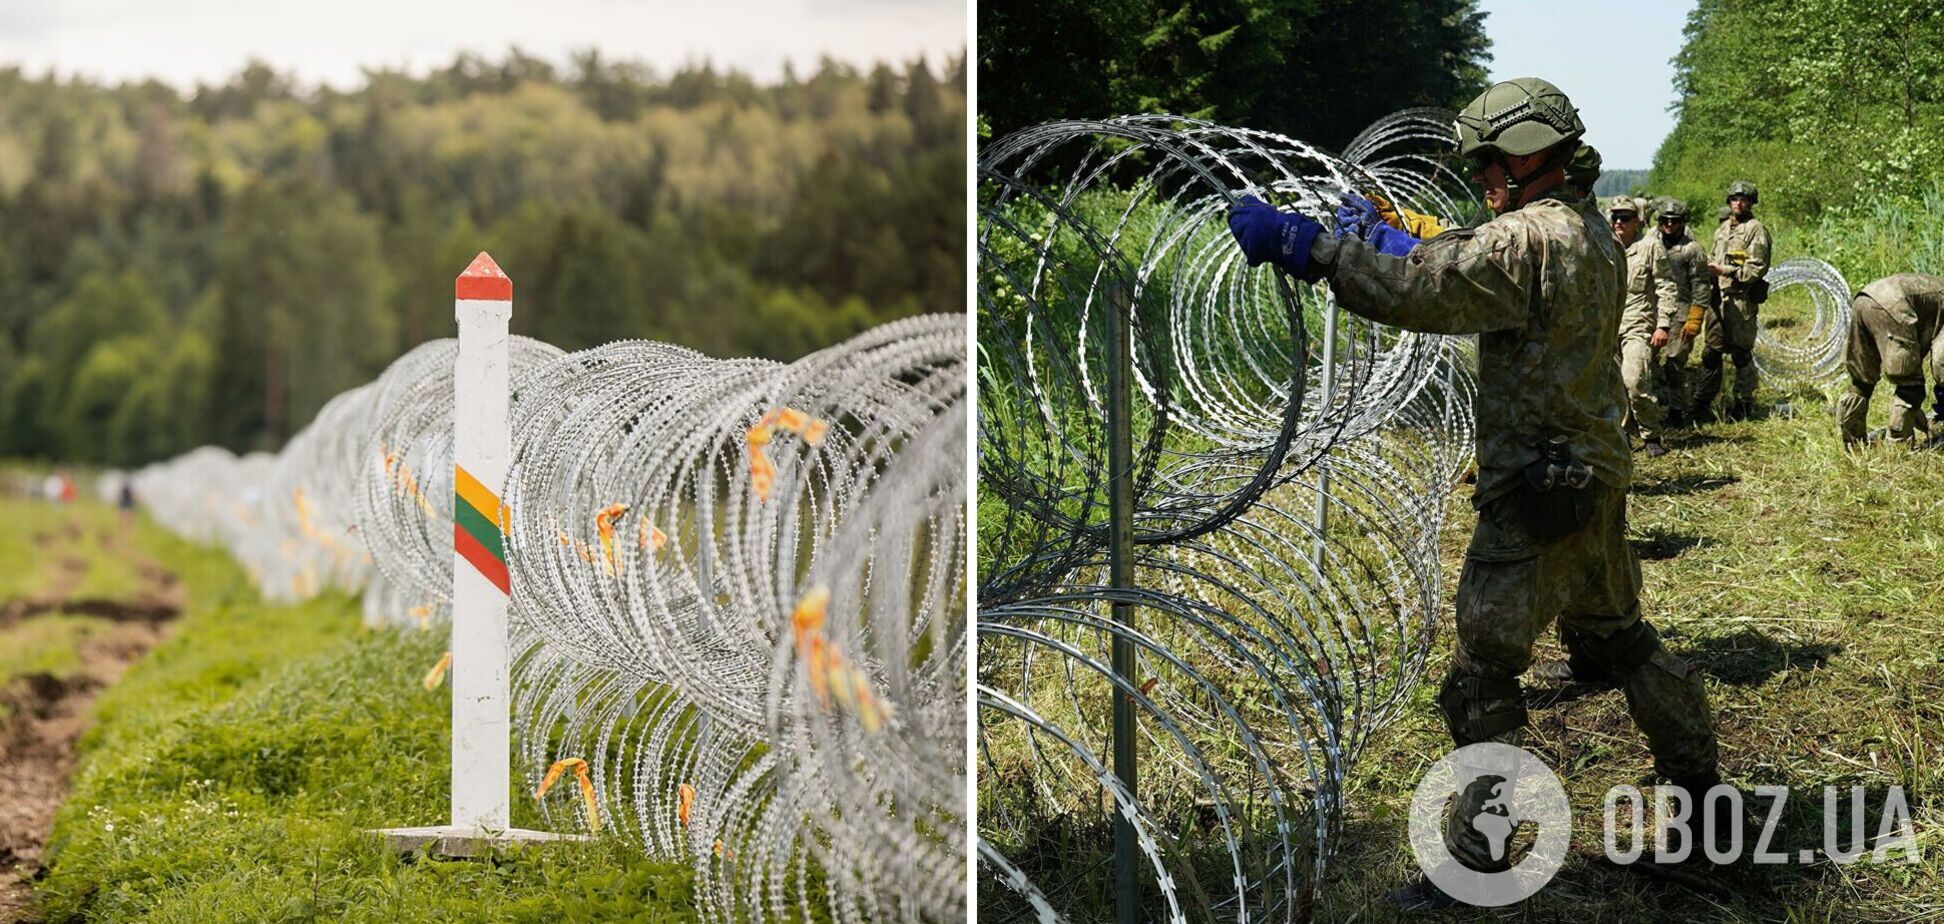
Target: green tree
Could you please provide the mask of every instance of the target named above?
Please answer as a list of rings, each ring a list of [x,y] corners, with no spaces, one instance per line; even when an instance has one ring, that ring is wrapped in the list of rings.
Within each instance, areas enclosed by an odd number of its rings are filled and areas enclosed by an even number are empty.
[[[1743,177],[1759,184],[1765,208],[1810,217],[1827,207],[1857,204],[1882,196],[1914,200],[1944,172],[1944,7],[1912,0],[1699,0],[1686,21],[1684,46],[1675,59],[1678,121],[1656,155],[1652,184],[1700,202],[1717,202],[1729,181]]]
[[[1286,133],[1328,146],[1344,144],[1373,119],[1400,108],[1421,105],[1458,106],[1484,88],[1488,44],[1475,0],[1445,0],[1388,6],[1379,13],[1357,0],[1194,0],[1172,5],[1144,0],[1046,0],[1001,0],[981,5],[979,44],[981,109],[997,136],[1042,121],[1163,112]]]

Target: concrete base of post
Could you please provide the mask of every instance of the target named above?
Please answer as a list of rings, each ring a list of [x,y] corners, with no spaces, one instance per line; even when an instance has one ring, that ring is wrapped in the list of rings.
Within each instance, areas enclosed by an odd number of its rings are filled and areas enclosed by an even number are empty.
[[[413,853],[423,849],[436,856],[467,858],[483,855],[500,848],[559,843],[587,842],[594,839],[587,835],[537,831],[517,828],[495,831],[482,828],[440,825],[421,827],[379,829],[371,832],[381,837],[395,853]]]

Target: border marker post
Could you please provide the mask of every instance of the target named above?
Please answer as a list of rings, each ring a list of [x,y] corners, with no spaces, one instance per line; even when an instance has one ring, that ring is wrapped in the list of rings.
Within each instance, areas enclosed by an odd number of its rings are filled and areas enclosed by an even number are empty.
[[[450,825],[381,830],[393,848],[406,852],[423,848],[450,856],[471,856],[503,844],[588,839],[577,835],[510,828],[511,744],[508,619],[510,580],[505,551],[506,509],[495,491],[504,484],[510,465],[510,369],[508,345],[513,283],[483,250],[455,281],[455,316],[459,332],[454,371],[453,468],[454,506],[451,648],[452,724]]]
[[[455,312],[459,340],[454,372],[454,542],[451,643],[453,653],[451,815],[454,826],[502,829],[509,827],[510,739],[507,612],[510,586],[504,548],[507,520],[496,490],[504,484],[510,461],[508,332],[512,310],[512,282],[486,252],[481,252],[455,281]]]

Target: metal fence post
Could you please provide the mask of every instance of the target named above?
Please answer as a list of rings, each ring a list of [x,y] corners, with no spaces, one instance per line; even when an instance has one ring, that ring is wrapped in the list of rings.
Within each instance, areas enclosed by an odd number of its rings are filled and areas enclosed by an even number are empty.
[[[1132,409],[1131,343],[1132,305],[1125,290],[1117,286],[1108,290],[1106,318],[1108,377],[1107,393],[1108,481],[1110,528],[1110,581],[1116,591],[1134,588],[1133,562]],[[1116,921],[1120,924],[1139,924],[1140,912],[1137,845],[1132,823],[1122,812],[1114,817]],[[1137,793],[1137,746],[1134,706],[1131,696],[1113,688],[1113,770],[1133,798]],[[1118,634],[1112,642],[1111,668],[1130,684],[1138,685],[1134,643]],[[1135,606],[1118,601],[1112,606],[1113,618],[1119,624],[1132,628]]]

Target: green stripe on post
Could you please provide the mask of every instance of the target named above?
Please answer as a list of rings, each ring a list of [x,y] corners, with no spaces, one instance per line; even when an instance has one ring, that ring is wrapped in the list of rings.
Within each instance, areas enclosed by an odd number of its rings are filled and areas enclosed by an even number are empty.
[[[454,522],[476,539],[496,559],[504,563],[505,557],[501,532],[497,524],[475,508],[462,497],[456,496]]]

